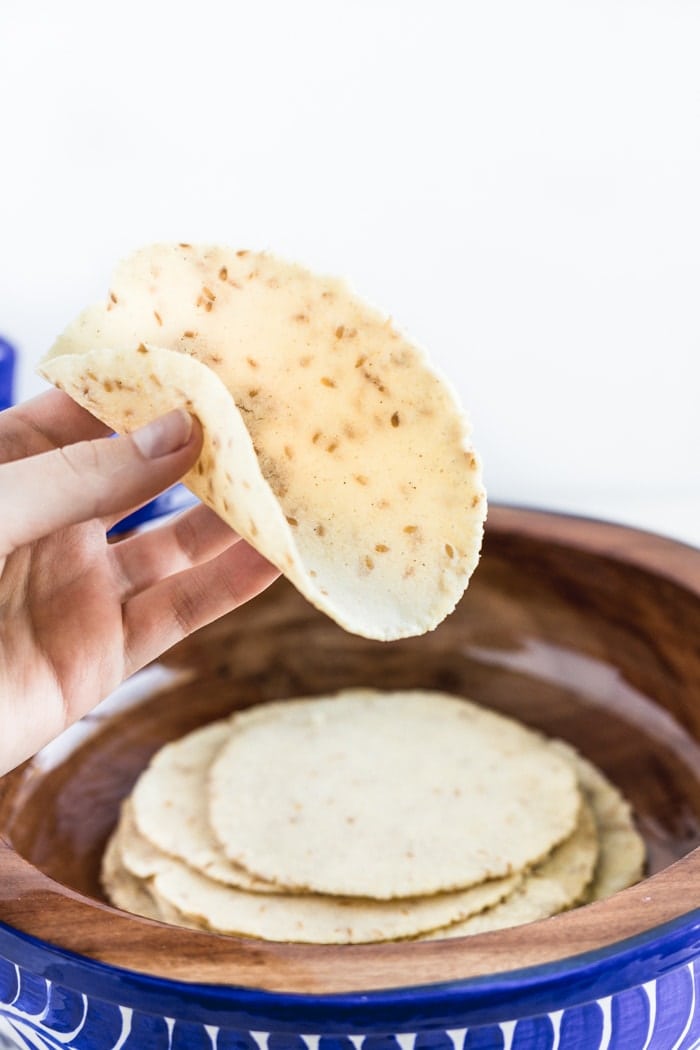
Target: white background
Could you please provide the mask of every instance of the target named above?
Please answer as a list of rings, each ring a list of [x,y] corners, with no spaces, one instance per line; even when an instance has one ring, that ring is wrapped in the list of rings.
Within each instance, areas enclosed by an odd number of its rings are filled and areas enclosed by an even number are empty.
[[[482,0],[478,2],[394,0],[161,3],[0,0],[0,330],[22,349],[21,396],[40,389],[32,366],[76,311],[106,291],[111,265],[121,256],[153,239],[215,240],[241,247],[268,248],[324,271],[343,275],[423,345],[452,378],[472,416],[491,498],[574,511],[635,523],[700,544],[700,6],[695,0]]]

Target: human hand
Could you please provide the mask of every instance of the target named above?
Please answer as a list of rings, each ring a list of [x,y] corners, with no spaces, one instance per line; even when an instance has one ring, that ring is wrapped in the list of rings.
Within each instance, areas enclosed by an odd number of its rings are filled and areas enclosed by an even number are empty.
[[[279,573],[203,504],[152,530],[108,544],[105,534],[119,519],[178,480],[195,462],[201,446],[201,427],[180,409],[128,437],[107,438],[108,429],[60,391],[52,391],[0,414],[0,770],[1,774],[25,759],[94,706],[128,676],[182,638],[260,593]]]

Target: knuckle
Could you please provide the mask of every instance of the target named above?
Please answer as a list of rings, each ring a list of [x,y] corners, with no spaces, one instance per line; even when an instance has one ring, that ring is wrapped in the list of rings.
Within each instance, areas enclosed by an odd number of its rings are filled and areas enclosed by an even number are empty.
[[[193,560],[197,553],[198,541],[198,532],[195,523],[190,515],[186,514],[175,521],[175,536],[178,547],[190,562]]]
[[[188,578],[187,583],[175,587],[172,599],[172,613],[176,626],[183,636],[187,636],[195,630],[198,625],[199,613],[204,596],[202,585],[197,585],[194,579]]]
[[[81,442],[74,445],[65,446],[55,450],[69,482],[75,485],[80,494],[81,499],[94,517],[99,512],[100,494],[99,488],[98,457],[92,442]]]

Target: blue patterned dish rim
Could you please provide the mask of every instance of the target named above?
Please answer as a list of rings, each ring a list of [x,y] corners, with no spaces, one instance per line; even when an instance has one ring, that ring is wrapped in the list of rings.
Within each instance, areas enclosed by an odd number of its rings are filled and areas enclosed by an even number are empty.
[[[599,949],[531,967],[446,982],[380,990],[314,995],[270,991],[234,985],[199,984],[152,976],[97,961],[50,944],[0,923],[0,956],[65,987],[149,1012],[175,1013],[184,1020],[199,1020],[203,1010],[220,1024],[255,1029],[273,1022],[279,1032],[312,1029],[320,1034],[336,1031],[339,1023],[346,1025],[349,1033],[367,1032],[368,1026],[413,1030],[449,1024],[456,1015],[476,1026],[502,1021],[504,1006],[511,1018],[518,1019],[610,996],[623,989],[643,983],[700,958],[700,908],[663,925]]]

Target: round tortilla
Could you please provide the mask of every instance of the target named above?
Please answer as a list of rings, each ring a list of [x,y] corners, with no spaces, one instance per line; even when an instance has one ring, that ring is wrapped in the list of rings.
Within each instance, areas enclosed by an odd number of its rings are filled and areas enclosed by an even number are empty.
[[[576,770],[580,785],[592,808],[598,829],[600,844],[600,853],[593,880],[586,895],[587,902],[604,899],[621,890],[636,883],[643,877],[646,859],[646,848],[643,838],[636,829],[630,805],[619,791],[598,768],[563,741],[556,741],[552,744],[559,752],[570,760]]]
[[[215,247],[158,244],[133,256],[117,269],[106,303],[90,307],[64,332],[39,367],[43,375],[116,430],[127,432],[172,408],[183,405],[200,418],[204,432],[204,449],[185,483],[274,564],[317,607],[353,633],[386,640],[430,631],[455,608],[478,561],[486,507],[479,462],[469,442],[470,427],[451,388],[387,319],[360,301],[345,285],[269,256]]]
[[[565,742],[555,739],[550,745],[569,762],[575,771],[589,811],[594,821],[597,841],[597,859],[584,888],[580,892],[577,871],[586,871],[586,861],[576,842],[576,835],[557,849],[511,897],[474,918],[428,935],[429,939],[460,937],[535,921],[563,911],[575,904],[601,900],[639,881],[643,876],[646,852],[644,841],[635,828],[631,808],[617,788],[591,763]]]
[[[283,887],[261,880],[227,859],[208,824],[207,782],[210,765],[230,734],[229,720],[222,720],[205,726],[161,748],[134,786],[129,805],[131,817],[142,838],[156,848],[140,867],[136,858],[131,858],[126,864],[135,875],[146,878],[155,873],[149,866],[157,863],[159,855],[165,854],[180,859],[197,871],[229,886],[260,892],[276,893],[283,892]]]
[[[576,825],[581,797],[572,767],[534,732],[465,700],[433,692],[384,692],[349,690],[334,697],[310,698],[263,705],[232,717],[230,737],[211,766],[209,823],[228,857],[257,876],[301,891],[382,899],[413,897],[466,888],[487,880],[519,872],[546,856]]]
[[[418,939],[438,939],[463,937],[519,925],[545,918],[563,911],[582,901],[593,876],[599,852],[597,828],[591,805],[583,801],[577,826],[573,834],[553,851],[551,855],[534,868],[512,895],[496,905],[466,920],[428,934]]]
[[[266,895],[238,889],[206,877],[183,862],[156,849],[140,835],[127,805],[115,836],[122,866],[126,874],[145,890],[157,910],[157,916],[176,923],[228,934],[236,934],[270,940],[336,944],[367,943],[412,937],[421,932],[473,915],[505,898],[517,888],[522,880],[521,874],[490,881],[464,891],[412,900],[381,901],[313,895]],[[123,903],[130,888],[121,879],[118,898]]]
[[[101,881],[108,899],[118,908],[151,919],[162,920],[162,915],[146,884],[126,869],[122,862],[120,836],[117,831],[109,840],[102,860]]]

